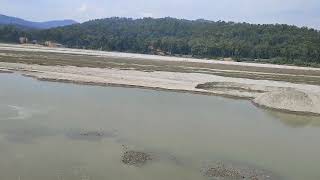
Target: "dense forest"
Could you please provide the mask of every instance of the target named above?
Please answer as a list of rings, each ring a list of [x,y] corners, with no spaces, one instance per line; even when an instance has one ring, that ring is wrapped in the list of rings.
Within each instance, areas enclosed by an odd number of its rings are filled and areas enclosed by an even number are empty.
[[[63,44],[68,47],[91,49],[98,49],[108,51],[116,51],[155,54],[172,55],[184,55],[202,58],[217,58],[230,57],[239,61],[255,61],[273,63],[304,65],[316,65],[320,64],[320,33],[318,30],[293,26],[276,24],[277,25],[257,25],[245,23],[237,23],[220,21],[216,22],[204,20],[197,20],[193,21],[170,18],[162,18],[158,19],[148,18],[141,19],[119,18],[108,18],[106,19],[93,20],[80,24],[45,30],[36,30],[13,26],[0,26],[0,41],[5,42],[17,42],[18,37],[23,36],[43,42],[49,40]]]

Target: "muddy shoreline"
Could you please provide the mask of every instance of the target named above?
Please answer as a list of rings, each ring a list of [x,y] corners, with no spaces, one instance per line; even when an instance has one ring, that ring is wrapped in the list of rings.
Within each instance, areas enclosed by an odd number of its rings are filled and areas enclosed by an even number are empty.
[[[20,74],[23,76],[33,78],[39,81],[53,82],[64,83],[81,85],[90,86],[112,87],[134,88],[144,89],[148,90],[163,91],[170,92],[185,93],[189,93],[201,95],[214,96],[218,96],[232,99],[236,99],[249,100],[253,98],[244,97],[241,97],[234,95],[221,94],[212,92],[205,92],[188,90],[178,89],[169,89],[158,87],[153,87],[143,86],[124,84],[107,83],[89,82],[85,82],[69,80],[56,79],[46,78],[39,78],[35,76],[23,74]]]

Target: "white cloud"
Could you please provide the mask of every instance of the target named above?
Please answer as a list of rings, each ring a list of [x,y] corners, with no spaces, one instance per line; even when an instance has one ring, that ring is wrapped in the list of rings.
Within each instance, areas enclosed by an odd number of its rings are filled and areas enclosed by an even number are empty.
[[[88,9],[88,5],[86,3],[82,3],[81,5],[77,10],[77,11],[82,13],[87,11]]]

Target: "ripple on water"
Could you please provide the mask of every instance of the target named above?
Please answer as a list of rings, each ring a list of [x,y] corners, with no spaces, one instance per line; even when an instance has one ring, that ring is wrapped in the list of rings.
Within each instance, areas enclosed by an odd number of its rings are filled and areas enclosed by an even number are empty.
[[[4,105],[0,104],[0,120],[7,120],[17,116],[18,115],[16,109],[13,108],[7,105]]]
[[[21,120],[26,119],[32,117],[32,116],[35,112],[34,110],[28,109],[20,106],[12,105],[8,105],[8,107],[12,109],[12,110],[16,112],[15,115],[15,116],[10,117],[7,119]]]

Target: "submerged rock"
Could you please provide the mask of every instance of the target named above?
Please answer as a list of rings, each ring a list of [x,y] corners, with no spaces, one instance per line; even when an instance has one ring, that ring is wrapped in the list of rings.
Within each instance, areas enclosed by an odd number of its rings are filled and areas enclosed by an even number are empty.
[[[95,131],[90,131],[81,133],[80,132],[80,136],[92,136],[99,137],[104,136],[104,133],[103,132]]]
[[[243,179],[246,177],[242,175],[241,174],[241,173],[235,169],[231,168],[230,169],[226,168],[222,165],[222,166],[213,167],[208,169],[204,172],[204,175],[208,177],[222,178],[233,179]]]
[[[141,166],[146,164],[147,162],[152,160],[152,158],[150,154],[144,152],[134,151],[125,151],[122,157],[122,161],[124,164],[136,166]]]
[[[214,180],[239,180],[243,179],[250,180],[270,180],[274,179],[270,174],[270,173],[260,169],[256,168],[249,167],[245,165],[243,165],[228,163],[216,162],[203,168],[202,171],[203,175],[208,178]]]
[[[107,131],[99,130],[68,130],[66,134],[67,137],[71,139],[78,140],[79,140],[98,141],[103,139],[104,138],[112,138],[116,137],[117,133],[116,130]]]

